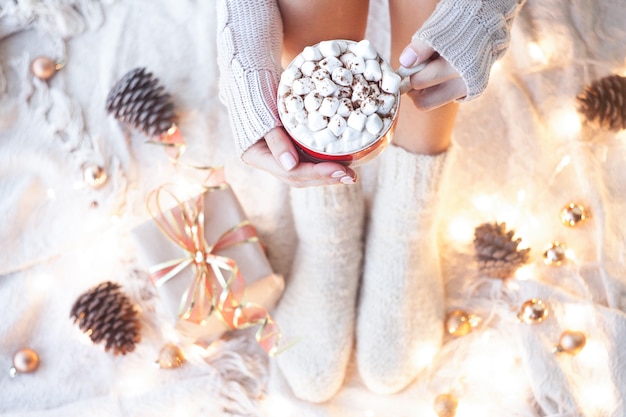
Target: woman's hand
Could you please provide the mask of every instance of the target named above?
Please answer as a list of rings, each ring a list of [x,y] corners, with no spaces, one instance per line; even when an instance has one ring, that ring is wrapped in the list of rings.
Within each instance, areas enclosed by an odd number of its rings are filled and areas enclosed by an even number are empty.
[[[303,187],[336,184],[340,183],[347,184],[354,183],[357,177],[354,170],[337,163],[331,162],[315,163],[300,161],[297,151],[289,136],[282,127],[276,127],[268,132],[263,140],[259,141],[246,150],[242,156],[244,162],[254,167],[268,172],[289,185],[295,187]]]
[[[467,96],[467,88],[459,73],[442,57],[428,45],[418,39],[414,39],[402,52],[399,59],[401,65],[407,68],[414,67],[424,62],[428,61],[427,65],[420,71],[410,77],[412,89],[407,94],[412,100],[417,108],[424,111],[431,110],[463,97]]]

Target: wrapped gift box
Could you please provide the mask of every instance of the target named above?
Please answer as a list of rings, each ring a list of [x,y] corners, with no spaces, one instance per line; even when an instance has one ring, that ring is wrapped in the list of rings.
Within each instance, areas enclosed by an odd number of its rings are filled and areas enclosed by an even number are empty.
[[[180,213],[182,204],[174,204],[171,208],[154,216],[155,218],[133,229],[133,237],[137,244],[140,266],[146,270],[154,270],[156,266],[178,259],[185,258],[192,261],[186,267],[161,284],[158,280],[153,280],[157,286],[158,294],[175,321],[177,330],[184,336],[189,337],[196,343],[209,344],[234,326],[225,322],[219,312],[215,310],[201,320],[185,317],[181,308],[181,301],[196,279],[196,269],[193,264],[196,256],[182,247],[164,233],[159,224],[176,210]],[[284,289],[283,277],[273,273],[262,246],[258,241],[242,242],[211,252],[216,255],[234,260],[246,284],[242,301],[269,311],[273,309]],[[203,233],[206,244],[211,248],[228,231],[247,221],[245,213],[231,188],[224,182],[218,186],[210,187],[206,192],[191,199],[182,200],[184,205],[197,200],[205,218],[199,218],[204,227]],[[220,296],[221,290],[217,288],[216,297]]]

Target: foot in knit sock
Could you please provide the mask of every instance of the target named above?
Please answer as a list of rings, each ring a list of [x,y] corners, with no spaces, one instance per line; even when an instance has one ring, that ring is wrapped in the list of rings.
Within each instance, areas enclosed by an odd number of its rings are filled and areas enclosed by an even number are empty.
[[[296,344],[279,354],[276,359],[279,368],[296,397],[311,402],[323,402],[333,396],[342,386],[347,365],[353,346],[357,292],[361,269],[364,204],[360,184],[291,189],[291,200],[299,242],[291,274],[287,282],[285,292],[275,312],[275,317],[286,340],[299,340]]]
[[[407,386],[430,361],[440,347],[443,334],[443,285],[440,272],[434,221],[436,206],[436,191],[446,154],[432,156],[412,154],[392,145],[381,155],[377,187],[373,200],[366,241],[363,278],[361,285],[357,322],[356,346],[357,364],[363,382],[372,391],[383,394],[395,393]]]

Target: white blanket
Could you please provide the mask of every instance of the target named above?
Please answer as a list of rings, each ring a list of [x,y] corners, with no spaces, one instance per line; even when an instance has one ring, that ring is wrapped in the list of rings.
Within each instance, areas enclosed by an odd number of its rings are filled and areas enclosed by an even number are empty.
[[[385,397],[368,393],[351,367],[344,389],[327,404],[313,405],[295,400],[250,333],[236,334],[205,351],[184,344],[189,363],[173,371],[153,366],[159,350],[166,342],[179,340],[144,274],[136,270],[135,250],[128,236],[133,226],[148,219],[144,202],[149,190],[178,176],[160,146],[146,144],[144,135],[126,131],[104,111],[105,98],[113,83],[130,69],[145,65],[169,91],[181,116],[179,125],[189,145],[185,155],[206,165],[225,165],[227,178],[260,233],[275,271],[288,277],[296,241],[287,202],[288,190],[274,179],[241,164],[235,154],[225,110],[218,100],[214,8],[212,1],[0,0],[0,243],[0,412],[7,416],[274,416],[434,416],[431,405],[436,395],[451,391],[459,400],[458,416],[625,416],[626,387],[626,315],[626,271],[624,267],[626,219],[625,133],[604,132],[579,123],[574,99],[587,83],[612,73],[626,75],[626,6],[622,0],[529,0],[516,22],[508,55],[493,69],[489,88],[482,98],[462,105],[444,182],[441,239],[449,310],[463,309],[483,319],[469,336],[448,340],[430,368],[402,393]],[[118,281],[142,309],[143,337],[135,352],[118,358],[89,342],[69,319],[70,307],[80,293],[105,280]],[[505,221],[531,250],[531,262],[522,279],[503,281],[480,277],[473,259],[472,232],[482,222]],[[28,345],[39,353],[42,365],[35,373],[8,378],[14,352]],[[536,296],[548,304],[549,316],[542,324],[528,325],[515,318],[521,303]],[[581,330],[588,336],[585,348],[576,356],[552,353],[562,331]],[[63,61],[64,67],[48,82],[39,81],[28,71],[31,60],[40,54]],[[569,201],[583,203],[592,215],[581,227],[567,228],[559,221],[559,210]],[[576,258],[559,267],[545,266],[541,257],[545,246],[555,241],[564,241]],[[367,35],[386,51],[384,0],[374,1]],[[109,177],[104,187],[95,190],[83,184],[82,169],[88,162],[104,166]],[[362,179],[372,178],[376,161],[362,168]]]

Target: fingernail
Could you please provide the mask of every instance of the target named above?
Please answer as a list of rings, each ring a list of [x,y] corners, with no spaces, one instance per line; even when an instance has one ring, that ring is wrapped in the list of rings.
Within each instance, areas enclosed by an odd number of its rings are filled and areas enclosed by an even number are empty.
[[[280,161],[284,169],[288,171],[295,167],[296,163],[295,158],[288,152],[284,152],[286,153],[281,154],[279,158]]]
[[[338,171],[336,171],[333,173],[331,175],[332,178],[337,178],[341,177],[345,175],[345,172],[340,170]]]
[[[408,68],[412,66],[413,66],[417,59],[418,58],[415,52],[409,47],[408,47],[404,49],[399,58],[400,64],[405,67]]]
[[[349,176],[345,176],[340,179],[340,181],[341,183],[346,184],[353,184],[355,182],[353,178]]]

